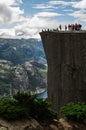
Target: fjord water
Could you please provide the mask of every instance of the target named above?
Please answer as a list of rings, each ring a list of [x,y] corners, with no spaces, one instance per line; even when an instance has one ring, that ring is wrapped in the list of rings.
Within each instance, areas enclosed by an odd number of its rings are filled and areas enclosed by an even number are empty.
[[[38,94],[38,98],[41,98],[46,99],[47,97],[47,90],[43,91],[43,92]]]

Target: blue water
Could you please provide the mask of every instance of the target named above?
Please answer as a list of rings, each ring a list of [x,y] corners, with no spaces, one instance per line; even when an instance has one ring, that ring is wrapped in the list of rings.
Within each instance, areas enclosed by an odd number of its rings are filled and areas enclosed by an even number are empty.
[[[38,98],[41,98],[46,99],[47,97],[47,91],[45,91],[43,92],[38,94]]]

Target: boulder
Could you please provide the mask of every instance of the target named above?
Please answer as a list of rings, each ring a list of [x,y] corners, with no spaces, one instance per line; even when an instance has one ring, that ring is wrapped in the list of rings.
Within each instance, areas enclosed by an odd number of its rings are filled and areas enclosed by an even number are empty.
[[[0,130],[8,130],[8,129],[4,127],[0,127]]]
[[[34,119],[25,120],[19,121],[9,121],[11,122],[4,120],[0,119],[0,127],[1,125],[0,130],[44,130],[42,126]]]

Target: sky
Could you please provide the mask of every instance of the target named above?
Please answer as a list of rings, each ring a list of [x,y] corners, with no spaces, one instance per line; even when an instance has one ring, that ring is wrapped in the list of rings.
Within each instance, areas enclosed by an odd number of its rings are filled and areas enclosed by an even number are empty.
[[[64,28],[64,26],[70,24],[78,23],[82,24],[82,29],[86,29],[86,0],[0,0],[0,38],[36,38],[40,39],[40,37],[39,32],[43,29],[56,29],[61,23],[63,30]]]

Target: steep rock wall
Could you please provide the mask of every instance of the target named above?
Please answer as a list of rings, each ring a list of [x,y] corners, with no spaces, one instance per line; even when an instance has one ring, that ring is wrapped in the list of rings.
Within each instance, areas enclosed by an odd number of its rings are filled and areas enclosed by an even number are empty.
[[[40,33],[42,40],[44,48],[46,55],[48,66],[48,99],[52,102],[52,106],[55,110],[59,111],[61,106],[63,106],[69,102],[73,101],[74,102],[79,102],[77,101],[86,102],[86,31],[75,31],[71,32],[67,31],[53,32],[49,31],[45,31]]]

